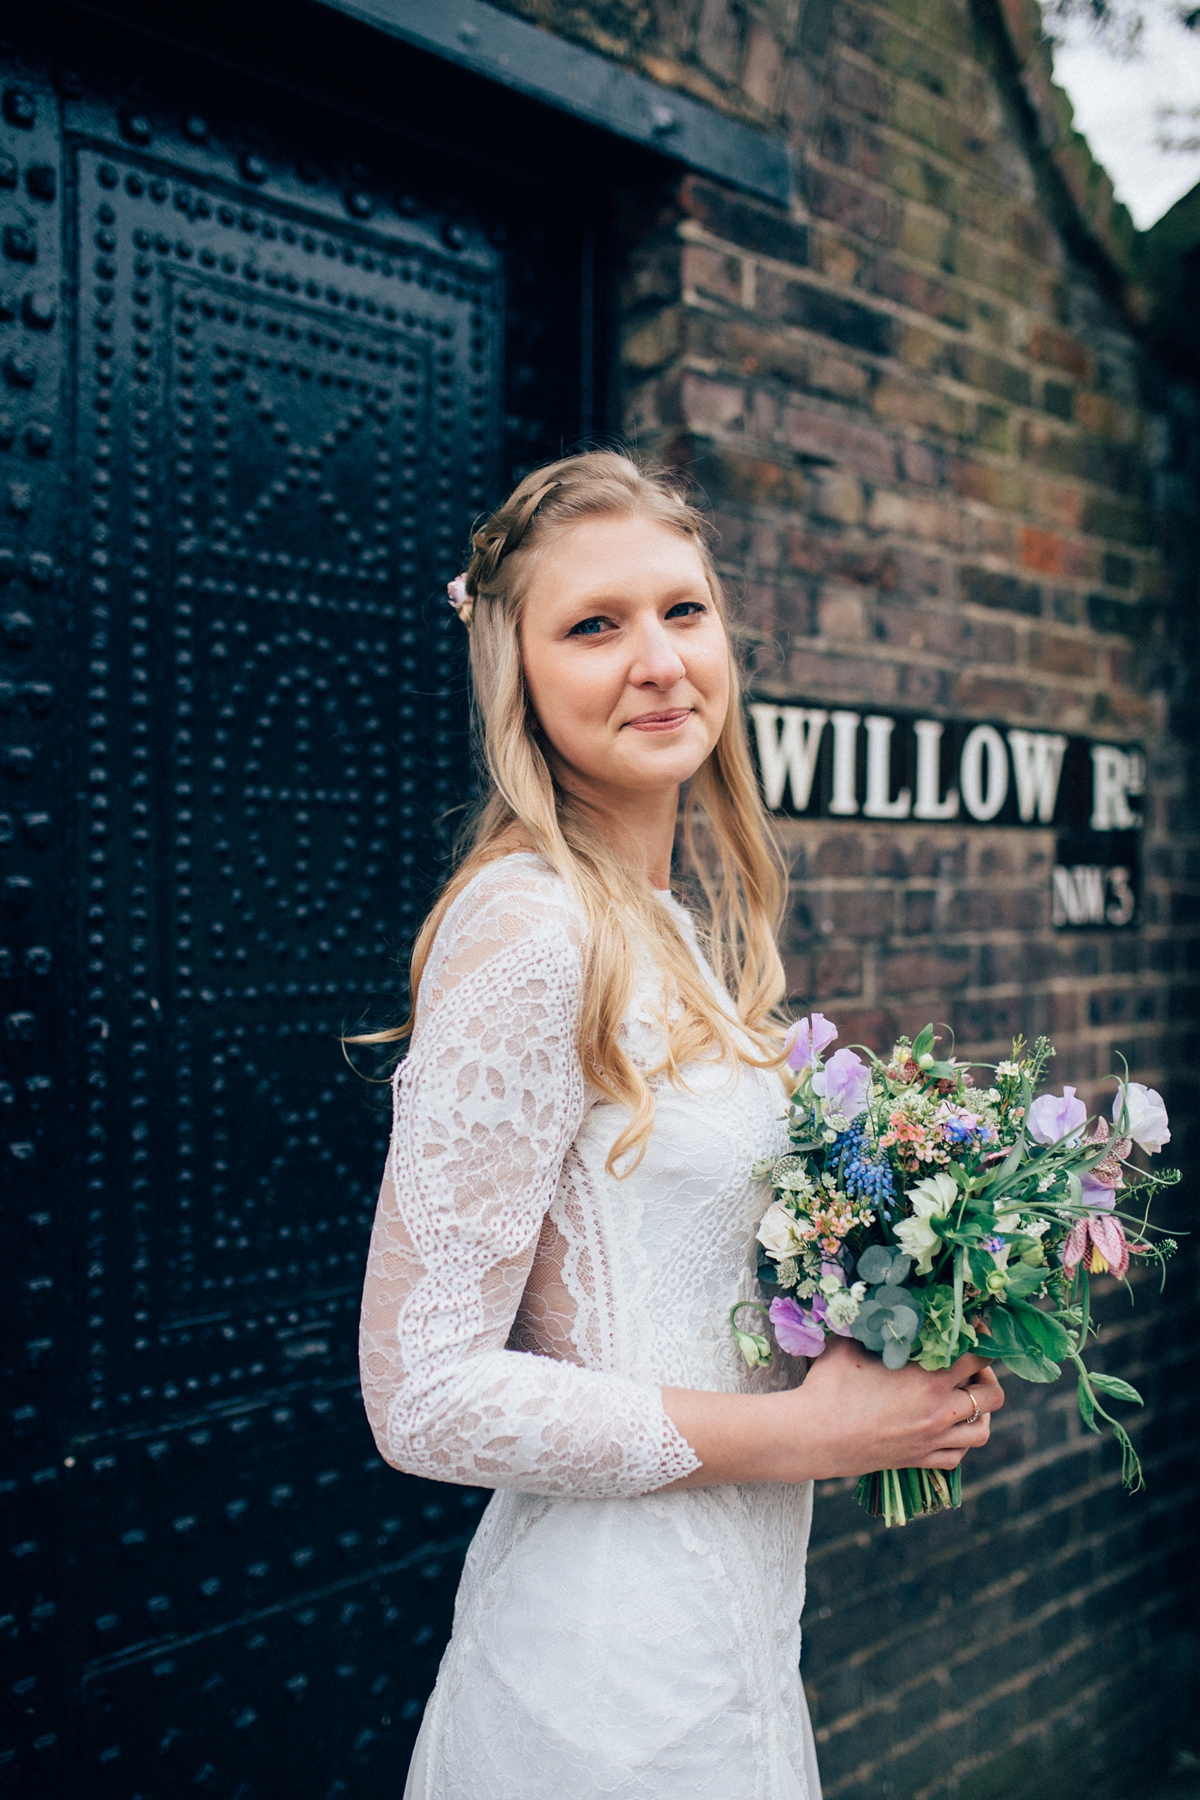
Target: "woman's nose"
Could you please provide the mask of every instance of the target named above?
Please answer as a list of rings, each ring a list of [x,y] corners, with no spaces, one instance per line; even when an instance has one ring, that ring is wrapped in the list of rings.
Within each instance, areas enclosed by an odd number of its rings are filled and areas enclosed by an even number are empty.
[[[686,675],[686,666],[668,635],[658,622],[641,632],[629,677],[630,683],[635,686],[653,686],[666,690],[676,685]]]

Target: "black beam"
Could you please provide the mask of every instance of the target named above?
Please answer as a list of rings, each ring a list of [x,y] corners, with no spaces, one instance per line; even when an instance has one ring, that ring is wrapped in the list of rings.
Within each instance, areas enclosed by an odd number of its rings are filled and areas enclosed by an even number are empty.
[[[792,182],[792,153],[784,139],[730,119],[706,105],[628,71],[603,56],[501,12],[479,0],[319,0],[324,4],[379,30],[689,166],[785,206],[790,201]]]

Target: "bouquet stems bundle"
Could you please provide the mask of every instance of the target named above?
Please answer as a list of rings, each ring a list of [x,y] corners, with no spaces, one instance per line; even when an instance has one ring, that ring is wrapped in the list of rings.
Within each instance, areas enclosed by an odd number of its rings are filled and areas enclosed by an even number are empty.
[[[856,1338],[896,1370],[912,1359],[927,1369],[948,1368],[966,1352],[999,1359],[1020,1379],[1053,1382],[1072,1364],[1083,1423],[1097,1433],[1105,1421],[1121,1446],[1126,1485],[1141,1485],[1140,1465],[1125,1427],[1104,1408],[1102,1399],[1140,1405],[1140,1396],[1125,1381],[1088,1369],[1083,1356],[1091,1336],[1090,1281],[1096,1274],[1125,1279],[1132,1254],[1164,1264],[1175,1243],[1152,1235],[1148,1207],[1157,1191],[1179,1179],[1176,1170],[1147,1175],[1129,1161],[1134,1144],[1153,1155],[1170,1139],[1167,1113],[1157,1092],[1119,1077],[1110,1119],[1091,1118],[1072,1086],[1058,1094],[1036,1093],[1053,1050],[1046,1039],[1014,1041],[1012,1057],[990,1068],[987,1086],[976,1084],[971,1067],[939,1055],[933,1026],[897,1043],[887,1059],[845,1048],[823,1058],[838,1029],[816,1012],[795,1025],[787,1062],[795,1081],[788,1115],[790,1150],[754,1166],[774,1195],[758,1231],[758,1275],[770,1302],[741,1302],[730,1313],[735,1338],[751,1367],[771,1360],[766,1333],[737,1324],[745,1306],[766,1314],[779,1348],[798,1357],[820,1355],[829,1333]],[[885,1470],[861,1478],[859,1502],[890,1525],[961,1503],[959,1471]]]
[[[855,1496],[861,1506],[873,1516],[883,1518],[887,1526],[906,1524],[910,1518],[961,1505],[961,1467],[949,1471],[920,1469],[886,1470],[863,1476],[856,1485]]]

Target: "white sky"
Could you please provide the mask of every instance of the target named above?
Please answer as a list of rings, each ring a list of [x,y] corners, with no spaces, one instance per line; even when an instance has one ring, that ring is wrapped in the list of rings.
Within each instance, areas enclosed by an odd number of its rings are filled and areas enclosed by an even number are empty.
[[[1054,24],[1055,36],[1063,40],[1054,53],[1054,78],[1071,98],[1076,124],[1113,180],[1118,198],[1127,205],[1138,228],[1145,230],[1200,180],[1200,32],[1190,32],[1172,18],[1162,0],[1146,0],[1144,30],[1137,53],[1125,60],[1095,39],[1086,23]],[[1164,149],[1159,141],[1164,135],[1187,148]]]

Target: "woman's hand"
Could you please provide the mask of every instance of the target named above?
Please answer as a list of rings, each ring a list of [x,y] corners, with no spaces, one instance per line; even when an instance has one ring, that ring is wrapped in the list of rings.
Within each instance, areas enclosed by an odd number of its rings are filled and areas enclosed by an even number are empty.
[[[948,1370],[928,1372],[913,1362],[893,1371],[855,1341],[829,1336],[824,1353],[812,1362],[803,1386],[789,1392],[760,1396],[730,1395],[675,1389],[662,1391],[666,1410],[703,1465],[677,1486],[855,1477],[883,1469],[913,1467],[953,1469],[968,1451],[989,1441],[990,1414],[1003,1406],[1005,1396],[989,1362],[975,1356],[963,1356]],[[967,1425],[978,1406],[979,1418]]]
[[[991,1413],[1003,1406],[1006,1397],[990,1363],[976,1356],[963,1356],[948,1369],[929,1372],[912,1361],[899,1370],[887,1370],[880,1359],[853,1341],[830,1335],[824,1353],[811,1364],[803,1386],[783,1398],[797,1402],[796,1437],[823,1446],[821,1477],[859,1475],[882,1469],[919,1468],[954,1469],[969,1450],[988,1443]],[[966,1424],[978,1407],[976,1423]]]

